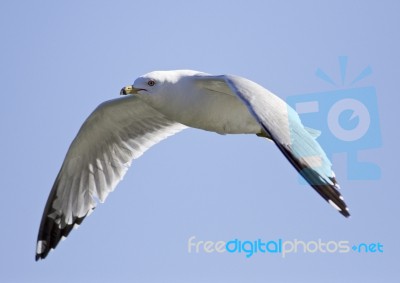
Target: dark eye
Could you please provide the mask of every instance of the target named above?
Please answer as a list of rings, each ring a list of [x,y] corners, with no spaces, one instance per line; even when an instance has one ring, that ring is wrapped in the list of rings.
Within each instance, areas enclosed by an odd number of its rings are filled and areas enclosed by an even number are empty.
[[[150,86],[154,86],[155,85],[155,81],[153,80],[149,80],[147,84]]]

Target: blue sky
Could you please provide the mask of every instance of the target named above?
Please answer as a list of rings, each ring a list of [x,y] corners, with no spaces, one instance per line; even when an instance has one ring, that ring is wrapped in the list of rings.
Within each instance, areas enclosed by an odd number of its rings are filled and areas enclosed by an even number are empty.
[[[399,248],[398,242],[399,188],[397,179],[398,157],[398,83],[400,60],[398,1],[334,1],[249,1],[111,1],[1,1],[0,6],[0,66],[2,99],[0,115],[1,141],[0,215],[2,220],[0,274],[1,282],[184,282],[397,282],[400,275],[397,265]],[[371,162],[380,168],[380,178],[351,180],[349,170],[360,171],[362,166],[349,166],[347,151],[333,154],[333,165],[353,217],[345,219],[327,204],[310,188],[300,184],[297,174],[273,144],[254,136],[224,136],[192,129],[183,132],[155,146],[134,163],[124,179],[106,201],[43,261],[34,262],[35,241],[44,205],[69,145],[84,120],[99,103],[119,96],[119,89],[150,70],[193,69],[215,74],[237,74],[258,82],[284,99],[298,95],[371,87],[375,90],[378,113],[370,117],[378,123],[380,145],[357,152],[359,160]],[[283,258],[278,254],[256,254],[249,258],[239,253],[188,253],[188,239],[193,236],[202,241],[257,240],[347,241],[351,244],[382,243],[384,252],[312,253],[292,253]],[[338,59],[341,55],[348,58],[346,78],[342,85]],[[372,74],[352,86],[348,83],[370,65]],[[331,85],[314,75],[319,67],[339,84]],[[314,118],[325,122],[327,112]],[[336,148],[333,141],[326,146]]]

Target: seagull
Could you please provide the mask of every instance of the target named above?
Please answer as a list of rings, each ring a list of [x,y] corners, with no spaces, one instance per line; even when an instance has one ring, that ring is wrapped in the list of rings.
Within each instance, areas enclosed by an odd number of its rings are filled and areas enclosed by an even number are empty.
[[[39,230],[36,251],[36,260],[43,259],[56,247],[60,240],[68,236],[73,228],[77,228],[96,206],[97,202],[103,203],[121,180],[133,161],[138,158],[148,149],[164,139],[189,127],[200,129],[221,134],[253,134],[273,142],[292,165],[317,193],[344,216],[349,217],[349,211],[340,192],[331,163],[316,139],[321,132],[304,126],[296,112],[280,98],[258,84],[245,78],[233,75],[215,75],[189,70],[173,70],[171,71],[154,71],[137,78],[132,85],[122,88],[120,93],[123,97],[107,101],[99,105],[83,124],[71,145],[49,195],[43,214]]]

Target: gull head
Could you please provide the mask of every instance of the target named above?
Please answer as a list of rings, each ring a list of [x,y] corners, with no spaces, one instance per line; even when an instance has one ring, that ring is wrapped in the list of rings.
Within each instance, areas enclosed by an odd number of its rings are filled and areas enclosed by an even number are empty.
[[[138,78],[137,78],[134,83],[133,85],[129,85],[121,89],[120,95],[126,95],[130,94],[135,95],[149,95],[156,92],[160,87],[161,84],[162,86],[162,81],[156,76],[146,77],[142,76]]]
[[[144,98],[148,96],[157,96],[167,91],[176,90],[173,88],[178,87],[179,83],[183,78],[187,78],[193,76],[202,74],[201,72],[189,70],[172,70],[168,71],[154,71],[139,77],[134,81],[133,85],[129,85],[121,89],[120,94],[125,95],[132,94]]]

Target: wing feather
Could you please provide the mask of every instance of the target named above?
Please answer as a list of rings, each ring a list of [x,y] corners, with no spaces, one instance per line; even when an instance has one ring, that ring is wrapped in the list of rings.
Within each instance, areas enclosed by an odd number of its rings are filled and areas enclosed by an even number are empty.
[[[261,86],[251,81],[241,77],[229,75],[215,76],[202,75],[197,78],[207,84],[213,81],[220,82],[215,86],[225,93],[230,91],[240,99],[247,107],[249,111],[262,127],[264,132],[261,136],[271,137],[277,146],[284,155],[295,168],[305,179],[322,197],[342,214],[346,217],[350,216],[347,206],[338,190],[339,186],[336,181],[334,173],[331,167],[332,165],[325,153],[315,138],[319,135],[318,131],[304,127],[297,113],[281,99]],[[226,86],[221,86],[221,82],[225,82]]]
[[[163,115],[136,97],[130,96],[104,102],[87,118],[70,147],[48,198],[43,214],[39,230],[36,255],[36,260],[45,258],[51,249],[54,249],[62,238],[67,236],[75,225],[80,225],[84,218],[93,211],[96,206],[96,200],[104,202],[110,192],[113,191],[128,169],[133,159],[140,157],[147,149],[164,139],[186,128],[186,126],[169,120]]]

